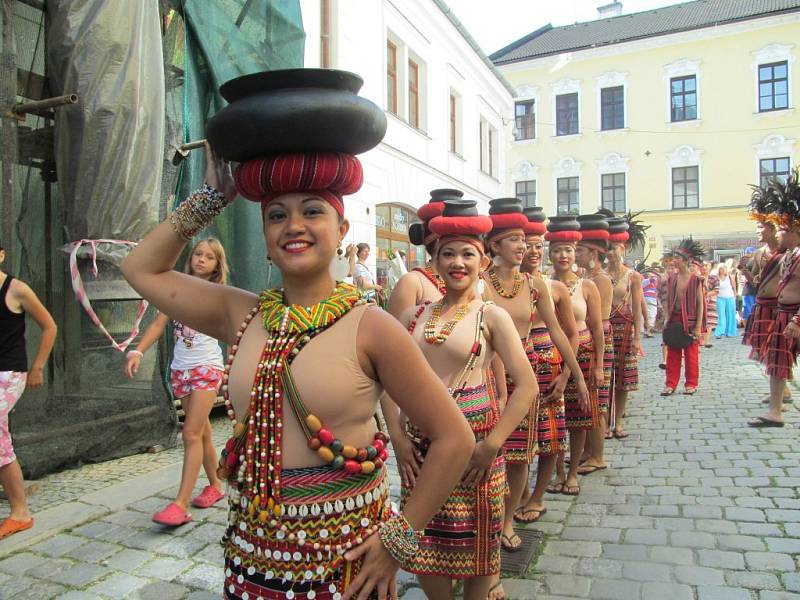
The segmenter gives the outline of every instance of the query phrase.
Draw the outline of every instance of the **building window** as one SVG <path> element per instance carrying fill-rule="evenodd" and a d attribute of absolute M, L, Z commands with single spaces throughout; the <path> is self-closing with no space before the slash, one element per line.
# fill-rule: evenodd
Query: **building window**
<path fill-rule="evenodd" d="M 677 77 L 670 79 L 671 91 L 671 121 L 676 122 L 689 120 L 693 120 L 697 118 L 697 96 L 696 75 L 689 75 L 691 76 Z"/>
<path fill-rule="evenodd" d="M 783 61 L 764 65 L 759 65 L 758 69 L 759 77 L 759 112 L 765 112 L 775 110 L 788 109 L 788 61 Z"/>
<path fill-rule="evenodd" d="M 397 73 L 397 48 L 395 44 L 387 40 L 387 107 L 390 112 L 398 115 Z"/>
<path fill-rule="evenodd" d="M 515 196 L 522 201 L 524 207 L 536 207 L 536 181 L 534 180 L 516 181 L 515 188 Z"/>
<path fill-rule="evenodd" d="M 607 130 L 620 129 L 624 128 L 624 87 L 621 86 L 606 88 L 601 89 L 601 130 Z"/>
<path fill-rule="evenodd" d="M 409 124 L 416 128 L 420 128 L 419 109 L 419 66 L 414 60 L 408 60 L 408 88 L 409 110 L 409 116 L 408 120 Z"/>
<path fill-rule="evenodd" d="M 496 145 L 498 141 L 497 131 L 498 130 L 481 117 L 479 124 L 479 162 L 480 170 L 491 176 L 495 176 L 495 158 L 497 149 Z"/>
<path fill-rule="evenodd" d="M 456 111 L 457 105 L 457 98 L 452 92 L 450 95 L 450 151 L 453 153 L 457 153 L 457 115 Z"/>
<path fill-rule="evenodd" d="M 527 101 L 515 103 L 515 139 L 520 140 L 535 139 L 535 123 L 534 100 L 527 100 Z"/>
<path fill-rule="evenodd" d="M 556 96 L 556 136 L 577 134 L 579 130 L 578 101 L 578 93 L 563 94 Z"/>
<path fill-rule="evenodd" d="M 759 163 L 760 179 L 760 184 L 763 188 L 771 181 L 776 179 L 784 185 L 791 171 L 789 157 L 782 157 L 780 158 L 761 159 Z"/>
<path fill-rule="evenodd" d="M 574 214 L 578 214 L 580 209 L 579 194 L 579 177 L 566 177 L 557 179 L 557 215 Z"/>
<path fill-rule="evenodd" d="M 677 167 L 672 169 L 672 209 L 699 208 L 699 167 L 695 166 L 690 167 Z"/>
<path fill-rule="evenodd" d="M 626 210 L 626 191 L 625 187 L 626 179 L 625 173 L 612 173 L 601 175 L 601 191 L 602 207 L 610 210 L 615 213 L 624 213 Z"/>

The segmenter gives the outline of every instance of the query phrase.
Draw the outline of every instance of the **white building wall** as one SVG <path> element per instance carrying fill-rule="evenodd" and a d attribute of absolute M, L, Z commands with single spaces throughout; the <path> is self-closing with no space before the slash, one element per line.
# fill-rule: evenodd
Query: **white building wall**
<path fill-rule="evenodd" d="M 360 156 L 364 166 L 365 183 L 361 191 L 346 201 L 346 215 L 352 224 L 346 241 L 375 244 L 375 205 L 389 202 L 404 204 L 415 209 L 428 201 L 430 189 L 455 188 L 465 191 L 465 197 L 478 200 L 480 208 L 485 211 L 491 198 L 507 195 L 512 188 L 506 181 L 505 154 L 513 124 L 513 103 L 511 93 L 432 0 L 331 0 L 331 67 L 356 72 L 365 80 L 360 94 L 387 110 L 387 35 L 398 42 L 398 74 L 399 117 L 387 111 L 388 129 L 384 140 L 377 148 Z M 321 0 L 301 0 L 303 22 L 306 33 L 305 67 L 320 67 Z M 409 52 L 421 66 L 420 88 L 420 129 L 413 127 L 404 120 L 407 88 L 406 72 Z M 481 117 L 496 130 L 493 177 L 481 172 L 479 154 L 479 124 Z M 450 89 L 460 95 L 460 112 L 458 120 L 459 155 L 450 152 Z"/>

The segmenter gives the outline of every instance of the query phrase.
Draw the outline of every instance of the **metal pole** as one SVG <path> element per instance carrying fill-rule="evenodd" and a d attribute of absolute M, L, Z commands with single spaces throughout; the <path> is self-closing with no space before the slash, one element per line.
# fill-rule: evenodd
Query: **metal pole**
<path fill-rule="evenodd" d="M 0 185 L 0 198 L 2 202 L 0 213 L 2 242 L 8 250 L 4 267 L 9 273 L 13 271 L 16 246 L 13 239 L 14 203 L 13 167 L 17 146 L 15 122 L 9 118 L 4 118 L 0 114 L 0 156 L 2 181 Z M 16 88 L 16 60 L 12 17 L 13 13 L 13 0 L 3 0 L 0 9 L 0 20 L 2 20 L 2 51 L 0 51 L 0 106 L 9 107 L 15 100 Z"/>
<path fill-rule="evenodd" d="M 27 113 L 36 113 L 51 108 L 78 103 L 79 98 L 75 93 L 38 100 L 15 104 L 10 111 L 19 119 L 23 119 Z"/>

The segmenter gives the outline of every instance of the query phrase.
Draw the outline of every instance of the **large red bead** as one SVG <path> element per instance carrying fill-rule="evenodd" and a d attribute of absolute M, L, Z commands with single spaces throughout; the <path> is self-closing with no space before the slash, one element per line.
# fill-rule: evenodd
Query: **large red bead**
<path fill-rule="evenodd" d="M 384 461 L 386 461 L 388 457 L 388 451 L 385 449 L 383 449 L 379 454 L 379 458 Z"/>
<path fill-rule="evenodd" d="M 315 437 L 310 437 L 307 443 L 307 444 L 309 448 L 310 449 L 314 451 L 318 450 L 321 446 L 321 442 L 319 438 Z"/>
<path fill-rule="evenodd" d="M 348 473 L 352 474 L 356 474 L 361 472 L 361 464 L 354 460 L 346 460 L 344 464 L 344 470 Z"/>
<path fill-rule="evenodd" d="M 379 453 L 385 448 L 385 444 L 382 440 L 378 439 L 374 439 L 376 440 L 373 440 L 372 445 L 378 452 Z"/>
<path fill-rule="evenodd" d="M 379 431 L 375 433 L 374 438 L 375 439 L 379 439 L 383 441 L 384 443 L 388 443 L 389 439 L 389 437 L 385 432 Z"/>
<path fill-rule="evenodd" d="M 333 442 L 335 438 L 331 431 L 323 428 L 317 432 L 317 436 L 324 445 L 329 446 Z"/>

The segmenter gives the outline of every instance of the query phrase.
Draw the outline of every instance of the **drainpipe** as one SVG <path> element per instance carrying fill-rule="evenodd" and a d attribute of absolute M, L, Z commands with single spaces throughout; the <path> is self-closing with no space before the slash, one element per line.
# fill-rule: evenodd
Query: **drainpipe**
<path fill-rule="evenodd" d="M 330 0 L 320 0 L 321 20 L 320 45 L 320 60 L 322 68 L 331 68 L 330 43 L 330 32 L 331 22 L 330 15 L 331 5 Z"/>

